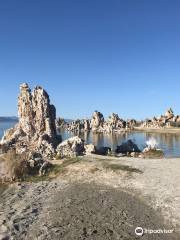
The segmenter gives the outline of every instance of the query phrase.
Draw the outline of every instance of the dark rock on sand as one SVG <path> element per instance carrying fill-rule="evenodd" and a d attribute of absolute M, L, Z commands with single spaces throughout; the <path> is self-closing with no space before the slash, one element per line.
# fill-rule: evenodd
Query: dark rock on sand
<path fill-rule="evenodd" d="M 96 147 L 95 155 L 96 154 L 103 155 L 107 155 L 111 152 L 111 148 L 109 147 L 101 147 L 97 149 Z"/>
<path fill-rule="evenodd" d="M 119 147 L 118 145 L 115 151 L 117 153 L 121 153 L 125 154 L 135 152 L 141 152 L 137 145 L 135 143 L 134 144 L 132 140 L 127 140 L 129 141 L 122 143 Z"/>

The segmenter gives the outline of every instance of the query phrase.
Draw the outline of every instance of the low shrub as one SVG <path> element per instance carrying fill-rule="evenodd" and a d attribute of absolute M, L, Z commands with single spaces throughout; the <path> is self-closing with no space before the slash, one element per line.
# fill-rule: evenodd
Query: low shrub
<path fill-rule="evenodd" d="M 1 159 L 5 161 L 7 169 L 11 177 L 14 178 L 18 179 L 22 178 L 26 175 L 28 174 L 29 170 L 27 164 L 27 155 L 26 153 L 20 154 L 18 154 L 14 151 L 16 150 L 10 150 L 2 156 Z"/>
<path fill-rule="evenodd" d="M 155 158 L 159 158 L 157 159 L 162 158 L 164 157 L 164 152 L 163 151 L 159 149 L 160 150 L 156 149 L 152 149 L 148 151 L 143 153 L 143 157 L 146 158 L 152 158 L 150 159 Z"/>

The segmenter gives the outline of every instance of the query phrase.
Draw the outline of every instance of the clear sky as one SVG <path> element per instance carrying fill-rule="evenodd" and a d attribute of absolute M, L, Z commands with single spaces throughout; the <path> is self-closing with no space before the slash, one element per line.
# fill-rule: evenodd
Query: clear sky
<path fill-rule="evenodd" d="M 41 85 L 45 88 L 51 97 L 51 102 L 56 105 L 57 115 L 67 118 L 89 117 L 94 110 L 99 110 L 106 116 L 115 111 L 124 118 L 136 118 L 140 119 L 163 113 L 168 107 L 172 107 L 176 114 L 180 114 L 180 0 L 174 0 L 44 0 L 0 0 L 0 116 L 17 115 L 17 97 L 19 90 L 19 83 L 28 82 L 30 86 Z"/>

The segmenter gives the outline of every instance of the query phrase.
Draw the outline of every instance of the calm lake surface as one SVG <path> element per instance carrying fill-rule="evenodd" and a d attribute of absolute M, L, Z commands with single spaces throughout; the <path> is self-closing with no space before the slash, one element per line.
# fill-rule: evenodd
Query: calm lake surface
<path fill-rule="evenodd" d="M 150 133 L 137 131 L 133 131 L 133 132 L 121 134 L 104 134 L 102 133 L 94 134 L 91 132 L 83 134 L 77 135 L 79 134 L 75 134 L 84 139 L 86 143 L 93 143 L 96 147 L 106 146 L 110 147 L 114 150 L 116 146 L 129 139 L 133 140 L 138 146 L 141 150 L 145 147 L 146 143 L 146 141 L 150 139 L 152 137 L 156 139 L 158 143 L 158 147 L 162 149 L 164 152 L 166 157 L 180 157 L 180 134 L 168 133 Z M 74 136 L 74 134 L 69 132 L 65 131 L 61 131 L 60 133 L 62 137 L 63 141 L 64 140 L 70 137 Z"/>
<path fill-rule="evenodd" d="M 167 157 L 180 157 L 180 134 L 168 133 L 156 133 L 138 132 L 134 131 L 130 133 L 120 134 L 105 134 L 101 133 L 97 134 L 90 133 L 80 134 L 79 136 L 84 139 L 86 143 L 92 143 L 98 147 L 105 146 L 112 147 L 110 148 L 115 149 L 117 145 L 119 145 L 123 142 L 129 139 L 131 139 L 137 144 L 140 149 L 143 149 L 147 140 L 152 137 L 156 139 L 158 143 L 158 147 L 162 149 Z M 16 121 L 8 121 L 4 122 L 0 122 L 0 138 L 2 137 L 5 130 L 12 127 L 16 124 Z M 66 131 L 61 131 L 60 133 L 62 137 L 63 141 L 70 137 L 77 135 Z"/>

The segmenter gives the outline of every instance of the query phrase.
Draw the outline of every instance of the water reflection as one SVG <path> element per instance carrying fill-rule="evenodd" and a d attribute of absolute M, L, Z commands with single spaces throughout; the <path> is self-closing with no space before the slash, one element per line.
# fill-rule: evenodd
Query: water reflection
<path fill-rule="evenodd" d="M 76 135 L 80 137 L 85 140 L 86 143 L 92 143 L 96 146 L 99 147 L 105 146 L 110 147 L 114 150 L 116 146 L 129 139 L 131 139 L 138 145 L 140 149 L 144 149 L 147 140 L 152 137 L 156 139 L 158 143 L 158 147 L 162 149 L 165 153 L 166 157 L 180 157 L 180 134 L 166 133 L 161 133 L 135 132 L 123 133 L 119 134 L 111 133 L 113 134 L 95 133 L 90 132 L 75 134 L 64 131 L 61 131 L 62 139 L 64 140 L 68 138 Z"/>
<path fill-rule="evenodd" d="M 92 143 L 98 147 L 100 147 L 105 146 L 110 147 L 114 150 L 116 146 L 129 139 L 131 139 L 137 144 L 140 149 L 143 149 L 147 140 L 152 137 L 156 139 L 159 145 L 158 145 L 164 152 L 167 158 L 168 157 L 180 157 L 180 134 L 170 133 L 160 133 L 154 132 L 156 133 L 142 132 L 133 132 L 117 134 L 117 133 L 108 134 L 98 133 L 87 132 L 78 134 L 78 133 L 74 134 L 66 131 L 61 131 L 60 134 L 62 135 L 62 139 L 64 140 L 70 137 L 77 135 L 85 140 L 86 143 Z M 13 122 L 0 122 L 0 138 L 2 137 L 4 130 L 9 128 L 13 126 L 16 122 L 11 121 Z"/>

